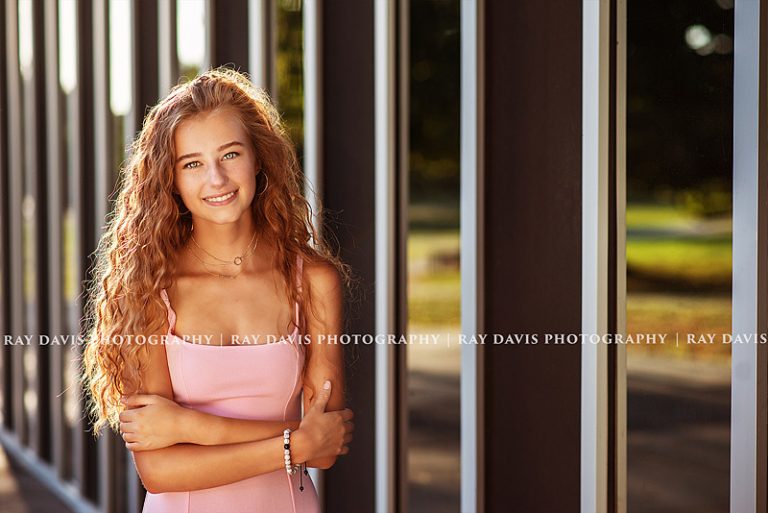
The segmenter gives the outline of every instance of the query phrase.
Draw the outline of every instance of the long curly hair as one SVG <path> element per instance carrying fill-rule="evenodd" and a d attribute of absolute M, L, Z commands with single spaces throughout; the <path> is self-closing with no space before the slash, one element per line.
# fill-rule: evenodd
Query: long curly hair
<path fill-rule="evenodd" d="M 311 308 L 308 283 L 304 279 L 301 292 L 291 285 L 297 281 L 296 256 L 301 254 L 306 263 L 331 262 L 339 272 L 346 294 L 352 284 L 350 268 L 338 258 L 312 224 L 312 208 L 300 192 L 303 178 L 293 144 L 278 113 L 265 91 L 254 86 L 246 74 L 228 68 L 220 67 L 203 72 L 190 81 L 178 85 L 147 114 L 141 131 L 128 149 L 128 157 L 121 170 L 114 209 L 96 249 L 91 281 L 87 284 L 84 321 L 85 343 L 82 360 L 81 378 L 90 403 L 87 408 L 96 438 L 107 424 L 115 431 L 119 430 L 120 396 L 128 391 L 142 390 L 141 371 L 147 367 L 148 349 L 145 343 L 115 343 L 130 336 L 160 333 L 166 322 L 166 307 L 159 292 L 172 284 L 177 263 L 176 255 L 189 238 L 192 227 L 192 219 L 180 196 L 173 194 L 175 152 L 174 132 L 184 120 L 225 107 L 233 107 L 250 138 L 261 172 L 257 174 L 256 191 L 264 190 L 251 205 L 254 220 L 262 229 L 262 238 L 274 244 L 276 264 L 285 280 L 287 297 L 301 305 L 302 309 Z"/>

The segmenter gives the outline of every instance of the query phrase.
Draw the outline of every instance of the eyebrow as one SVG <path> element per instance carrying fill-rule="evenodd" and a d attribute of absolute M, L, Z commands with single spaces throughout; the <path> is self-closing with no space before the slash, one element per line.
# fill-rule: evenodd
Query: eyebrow
<path fill-rule="evenodd" d="M 232 146 L 240 145 L 238 146 L 245 146 L 241 142 L 237 141 L 231 141 L 233 142 L 226 143 L 217 148 L 217 151 L 221 151 Z M 177 158 L 176 161 L 177 165 L 181 160 L 188 158 L 195 157 L 202 155 L 198 152 L 196 153 L 191 153 L 183 155 Z"/>

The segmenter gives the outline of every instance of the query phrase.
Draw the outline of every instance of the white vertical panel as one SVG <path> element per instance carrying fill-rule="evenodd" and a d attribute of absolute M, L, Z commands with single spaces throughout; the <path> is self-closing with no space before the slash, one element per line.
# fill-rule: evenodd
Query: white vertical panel
<path fill-rule="evenodd" d="M 483 0 L 461 1 L 461 129 L 460 237 L 461 259 L 461 319 L 462 333 L 468 337 L 484 332 L 482 313 L 484 309 L 483 302 L 483 224 L 482 137 L 483 104 L 482 97 L 483 71 Z M 461 347 L 460 389 L 461 427 L 461 491 L 460 495 L 461 511 L 484 511 L 483 483 L 484 453 L 483 420 L 483 379 L 482 356 L 483 346 L 468 344 Z"/>
<path fill-rule="evenodd" d="M 269 58 L 270 47 L 269 42 L 269 31 L 268 2 L 271 0 L 249 0 L 248 9 L 249 22 L 248 41 L 249 69 L 252 82 L 257 87 L 268 89 L 271 82 L 269 78 L 270 59 Z"/>
<path fill-rule="evenodd" d="M 582 27 L 583 38 L 582 55 L 582 311 L 582 333 L 602 334 L 607 332 L 608 209 L 609 71 L 609 20 L 610 4 L 608 0 L 584 0 Z M 586 343 L 582 345 L 581 436 L 581 513 L 603 513 L 607 509 L 607 345 Z"/>
<path fill-rule="evenodd" d="M 319 215 L 319 202 L 323 195 L 322 186 L 322 110 L 322 79 L 321 14 L 322 0 L 305 0 L 302 7 L 303 25 L 304 110 L 304 165 L 303 169 L 305 177 L 304 194 L 313 211 L 313 224 L 320 236 L 323 224 Z M 320 498 L 320 503 L 324 504 L 323 470 L 311 467 L 309 471 Z"/>
<path fill-rule="evenodd" d="M 395 232 L 396 191 L 395 118 L 394 102 L 395 96 L 395 1 L 376 0 L 374 6 L 375 130 L 375 222 L 376 226 L 375 289 L 376 334 L 385 334 L 394 331 L 395 313 Z M 375 451 L 376 457 L 376 513 L 389 513 L 395 510 L 395 408 L 395 382 L 394 378 L 395 362 L 394 346 L 389 344 L 376 344 L 376 443 Z"/>
<path fill-rule="evenodd" d="M 304 194 L 311 206 L 314 214 L 313 224 L 319 230 L 323 227 L 318 215 L 319 201 L 323 196 L 322 183 L 322 128 L 321 119 L 322 93 L 321 60 L 322 52 L 321 21 L 320 10 L 322 0 L 305 0 L 303 7 L 303 23 L 304 51 L 303 55 L 304 73 L 304 172 L 306 179 L 304 186 Z"/>
<path fill-rule="evenodd" d="M 215 40 L 214 27 L 214 23 L 213 19 L 215 15 L 215 0 L 203 0 L 204 6 L 204 28 L 205 48 L 201 71 L 204 71 L 210 68 L 213 64 Z"/>
<path fill-rule="evenodd" d="M 758 327 L 758 265 L 758 237 L 767 235 L 758 233 L 758 172 L 759 100 L 760 94 L 759 73 L 760 65 L 759 30 L 760 11 L 758 0 L 736 0 L 734 28 L 735 37 L 734 56 L 734 122 L 733 259 L 732 326 L 734 334 L 756 332 Z M 756 513 L 757 477 L 756 469 L 757 437 L 757 345 L 749 343 L 732 344 L 731 424 L 731 464 L 730 513 Z"/>
<path fill-rule="evenodd" d="M 164 98 L 176 83 L 178 79 L 178 68 L 177 45 L 176 37 L 177 31 L 176 8 L 176 0 L 158 1 L 158 85 L 159 89 L 158 94 L 158 98 Z"/>

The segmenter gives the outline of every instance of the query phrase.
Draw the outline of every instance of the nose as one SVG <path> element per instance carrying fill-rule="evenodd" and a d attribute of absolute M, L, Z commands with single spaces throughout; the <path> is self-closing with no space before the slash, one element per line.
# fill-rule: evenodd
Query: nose
<path fill-rule="evenodd" d="M 215 188 L 225 185 L 227 181 L 227 177 L 224 169 L 220 166 L 218 162 L 213 162 L 209 168 L 209 172 L 208 177 L 210 185 Z"/>

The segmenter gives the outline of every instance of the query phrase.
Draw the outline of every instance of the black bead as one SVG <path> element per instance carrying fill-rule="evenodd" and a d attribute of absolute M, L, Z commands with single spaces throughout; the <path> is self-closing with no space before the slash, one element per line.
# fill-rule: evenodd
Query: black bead
<path fill-rule="evenodd" d="M 284 449 L 288 449 L 290 448 L 290 444 L 284 444 Z"/>
<path fill-rule="evenodd" d="M 304 488 L 302 485 L 300 488 L 300 492 L 301 490 L 303 493 Z"/>

